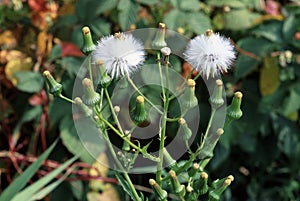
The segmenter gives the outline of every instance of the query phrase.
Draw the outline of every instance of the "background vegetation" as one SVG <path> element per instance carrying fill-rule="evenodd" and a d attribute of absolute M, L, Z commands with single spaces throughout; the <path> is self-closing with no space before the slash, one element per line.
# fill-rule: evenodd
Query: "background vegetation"
<path fill-rule="evenodd" d="M 228 127 L 215 151 L 215 156 L 207 170 L 214 179 L 232 174 L 236 177 L 230 189 L 225 192 L 224 200 L 281 200 L 300 200 L 300 122 L 299 118 L 300 98 L 300 2 L 296 0 L 292 1 L 254 0 L 208 0 L 204 1 L 192 0 L 63 0 L 59 1 L 35 0 L 2 0 L 0 4 L 0 123 L 0 180 L 0 191 L 4 190 L 14 179 L 52 144 L 59 135 L 60 139 L 49 157 L 34 174 L 29 184 L 40 178 L 80 151 L 84 151 L 73 126 L 71 105 L 63 101 L 47 95 L 44 81 L 41 73 L 46 69 L 52 72 L 63 85 L 65 94 L 71 98 L 74 79 L 84 58 L 80 50 L 82 44 L 81 27 L 88 25 L 91 29 L 96 40 L 100 37 L 116 32 L 148 27 L 155 28 L 159 22 L 165 22 L 168 28 L 190 37 L 203 33 L 206 29 L 210 28 L 232 39 L 238 53 L 238 57 L 231 72 L 223 77 L 228 98 L 232 97 L 233 92 L 239 90 L 245 93 L 242 108 L 244 112 L 243 118 Z M 100 198 L 104 200 L 122 200 L 123 194 L 107 169 L 96 163 L 85 153 L 69 170 L 70 177 L 58 185 L 45 200 L 96 200 Z M 139 188 L 147 192 L 147 182 L 138 176 L 134 179 Z M 189 66 L 181 61 L 180 65 L 183 76 L 189 71 Z M 100 154 L 101 160 L 106 160 L 105 154 Z"/>

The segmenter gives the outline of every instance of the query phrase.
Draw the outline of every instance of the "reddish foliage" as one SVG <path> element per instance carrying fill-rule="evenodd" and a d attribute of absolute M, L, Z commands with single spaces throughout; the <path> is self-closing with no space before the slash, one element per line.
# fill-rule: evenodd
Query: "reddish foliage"
<path fill-rule="evenodd" d="M 80 50 L 75 44 L 67 42 L 62 42 L 61 45 L 62 52 L 61 56 L 64 57 L 68 56 L 81 57 L 83 56 L 82 52 Z"/>

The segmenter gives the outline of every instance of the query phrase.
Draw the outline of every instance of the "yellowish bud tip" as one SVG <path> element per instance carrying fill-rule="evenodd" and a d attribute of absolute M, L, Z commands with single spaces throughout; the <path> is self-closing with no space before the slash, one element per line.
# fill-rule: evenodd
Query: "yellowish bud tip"
<path fill-rule="evenodd" d="M 169 173 L 172 178 L 176 178 L 177 176 L 176 177 L 176 172 L 172 170 L 171 169 Z"/>
<path fill-rule="evenodd" d="M 190 193 L 191 191 L 192 193 L 193 189 L 191 186 L 187 186 L 186 189 L 186 191 Z"/>
<path fill-rule="evenodd" d="M 184 118 L 181 118 L 178 120 L 179 124 L 183 125 L 187 123 L 186 122 Z"/>
<path fill-rule="evenodd" d="M 136 25 L 135 24 L 131 24 L 129 28 L 129 30 L 135 30 L 136 29 Z"/>
<path fill-rule="evenodd" d="M 178 27 L 177 30 L 178 33 L 183 34 L 184 34 L 185 30 L 184 28 L 180 27 Z"/>
<path fill-rule="evenodd" d="M 43 75 L 47 77 L 51 75 L 51 73 L 47 70 L 43 72 Z"/>
<path fill-rule="evenodd" d="M 120 111 L 120 107 L 118 106 L 114 106 L 114 111 L 117 113 L 121 112 Z"/>
<path fill-rule="evenodd" d="M 188 79 L 187 82 L 188 86 L 193 87 L 195 87 L 196 83 L 193 79 Z"/>
<path fill-rule="evenodd" d="M 159 28 L 164 29 L 166 28 L 166 25 L 163 23 L 159 23 Z"/>
<path fill-rule="evenodd" d="M 86 78 L 85 77 L 82 81 L 82 85 L 86 87 L 91 87 L 92 85 L 92 81 L 90 79 Z"/>
<path fill-rule="evenodd" d="M 217 131 L 217 135 L 222 135 L 224 132 L 225 131 L 221 128 L 220 127 Z"/>
<path fill-rule="evenodd" d="M 103 65 L 104 64 L 103 60 L 99 59 L 96 61 L 97 66 L 98 65 Z"/>
<path fill-rule="evenodd" d="M 77 97 L 74 99 L 74 100 L 76 104 L 82 104 L 83 103 L 81 98 Z"/>
<path fill-rule="evenodd" d="M 149 183 L 152 187 L 153 186 L 157 185 L 156 181 L 153 179 L 149 179 Z"/>
<path fill-rule="evenodd" d="M 136 100 L 138 104 L 139 103 L 144 103 L 144 100 L 143 96 L 137 96 Z"/>
<path fill-rule="evenodd" d="M 208 174 L 204 172 L 202 172 L 201 175 L 200 175 L 202 179 L 208 179 Z"/>
<path fill-rule="evenodd" d="M 232 180 L 228 178 L 223 182 L 223 185 L 229 186 L 231 184 Z"/>
<path fill-rule="evenodd" d="M 237 92 L 234 94 L 235 98 L 240 99 L 244 96 L 243 95 L 242 93 L 238 91 L 239 92 Z"/>
<path fill-rule="evenodd" d="M 234 181 L 234 177 L 231 175 L 230 175 L 226 178 L 229 179 L 232 181 Z"/>
<path fill-rule="evenodd" d="M 82 28 L 82 32 L 85 36 L 86 35 L 90 33 L 90 31 L 89 27 L 86 26 Z"/>
<path fill-rule="evenodd" d="M 223 82 L 219 79 L 217 81 L 216 79 L 216 84 L 218 87 L 223 86 Z"/>
<path fill-rule="evenodd" d="M 213 30 L 209 29 L 207 30 L 206 31 L 206 35 L 208 36 L 212 36 L 214 34 Z"/>
<path fill-rule="evenodd" d="M 193 166 L 194 169 L 199 169 L 200 165 L 198 163 L 194 163 Z"/>

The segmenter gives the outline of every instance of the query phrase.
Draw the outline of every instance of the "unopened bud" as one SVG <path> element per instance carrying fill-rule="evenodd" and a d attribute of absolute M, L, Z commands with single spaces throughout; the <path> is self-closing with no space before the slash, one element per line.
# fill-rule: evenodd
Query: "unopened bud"
<path fill-rule="evenodd" d="M 60 83 L 56 82 L 56 81 L 50 73 L 49 71 L 44 71 L 43 74 L 44 78 L 45 77 L 49 87 L 49 92 L 55 96 L 60 96 L 62 91 L 62 85 Z"/>
<path fill-rule="evenodd" d="M 96 49 L 96 47 L 94 43 L 93 42 L 91 33 L 89 27 L 84 27 L 82 28 L 83 40 L 83 48 L 82 46 L 81 51 L 86 55 L 88 55 Z"/>

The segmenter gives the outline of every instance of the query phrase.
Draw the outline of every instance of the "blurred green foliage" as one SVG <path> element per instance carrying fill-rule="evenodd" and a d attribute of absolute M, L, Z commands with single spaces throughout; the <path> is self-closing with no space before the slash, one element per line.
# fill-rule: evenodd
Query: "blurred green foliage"
<path fill-rule="evenodd" d="M 46 148 L 43 140 L 50 144 L 58 135 L 62 139 L 49 159 L 62 162 L 80 149 L 84 150 L 72 125 L 72 106 L 61 100 L 46 96 L 41 72 L 46 69 L 54 72 L 56 79 L 63 84 L 65 95 L 71 97 L 75 77 L 83 60 L 79 50 L 82 44 L 81 27 L 90 26 L 96 41 L 100 37 L 116 32 L 149 27 L 155 28 L 159 22 L 165 22 L 168 28 L 189 37 L 203 33 L 206 29 L 211 28 L 231 38 L 235 45 L 238 55 L 232 71 L 223 78 L 226 85 L 228 98 L 232 97 L 233 92 L 239 90 L 243 92 L 244 98 L 242 107 L 244 114 L 242 118 L 227 128 L 215 151 L 215 155 L 209 166 L 209 171 L 213 179 L 233 174 L 236 178 L 230 190 L 226 191 L 225 200 L 268 200 L 277 201 L 300 200 L 300 124 L 299 120 L 300 98 L 300 8 L 299 1 L 295 1 L 227 0 L 208 0 L 204 1 L 192 0 L 90 0 L 36 1 L 30 0 L 25 2 L 17 1 L 1 1 L 0 6 L 0 91 L 1 109 L 0 107 L 1 134 L 0 149 L 37 156 Z M 87 200 L 85 194 L 90 190 L 87 182 L 76 181 L 71 183 L 65 182 L 52 193 L 51 200 L 61 200 L 63 196 L 68 195 L 67 200 Z M 17 174 L 14 164 L 5 162 L 5 156 L 1 155 L 0 165 L 1 169 L 1 192 Z M 89 156 L 81 156 L 81 161 L 92 164 Z M 100 190 L 106 192 L 104 185 L 101 185 Z M 23 168 L 22 161 L 17 162 Z M 148 185 L 145 181 L 140 185 Z M 90 195 L 89 200 L 93 200 Z"/>

